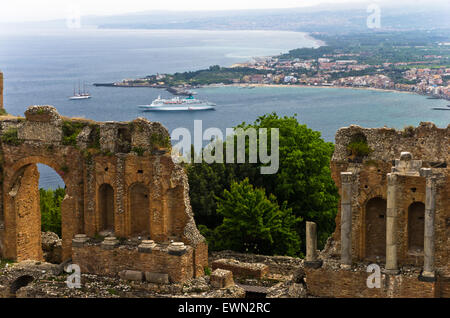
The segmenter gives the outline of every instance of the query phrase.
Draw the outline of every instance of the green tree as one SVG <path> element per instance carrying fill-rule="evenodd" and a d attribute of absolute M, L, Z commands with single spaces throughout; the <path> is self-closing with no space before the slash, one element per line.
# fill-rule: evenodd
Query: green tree
<path fill-rule="evenodd" d="M 221 197 L 224 190 L 229 188 L 232 181 L 241 181 L 248 177 L 250 183 L 256 187 L 265 189 L 267 193 L 275 196 L 279 205 L 287 204 L 287 208 L 292 208 L 293 214 L 303 220 L 296 225 L 297 234 L 300 238 L 305 236 L 305 220 L 317 222 L 318 228 L 318 243 L 320 249 L 334 230 L 338 199 L 338 191 L 331 176 L 330 161 L 335 146 L 331 143 L 324 141 L 321 137 L 320 132 L 314 131 L 299 123 L 295 117 L 280 117 L 275 113 L 260 116 L 253 124 L 243 123 L 236 127 L 245 129 L 252 128 L 268 128 L 268 141 L 270 142 L 270 128 L 279 128 L 279 169 L 277 173 L 264 175 L 260 173 L 261 163 L 227 164 L 214 163 L 209 165 L 204 162 L 200 164 L 192 164 L 188 166 L 188 174 L 190 186 L 191 203 L 193 207 L 195 218 L 198 224 L 203 224 L 212 229 L 222 221 L 222 216 L 217 210 L 217 197 Z M 301 247 L 304 252 L 305 248 L 303 241 Z"/>
<path fill-rule="evenodd" d="M 204 161 L 201 163 L 189 165 L 187 170 L 188 174 L 190 189 L 190 197 L 191 205 L 195 214 L 195 219 L 197 223 L 207 226 L 209 228 L 214 228 L 222 223 L 222 217 L 216 212 L 217 206 L 216 196 L 221 195 L 225 189 L 229 189 L 232 181 L 235 180 L 233 170 L 230 166 L 222 163 L 217 163 L 209 164 Z"/>
<path fill-rule="evenodd" d="M 55 190 L 49 189 L 46 190 L 41 188 L 39 189 L 40 195 L 41 224 L 42 231 L 49 231 L 53 232 L 57 234 L 61 237 L 61 203 L 65 195 L 65 190 L 59 187 Z"/>
<path fill-rule="evenodd" d="M 218 198 L 218 204 L 217 213 L 223 216 L 223 223 L 217 227 L 214 231 L 205 233 L 207 237 L 212 235 L 214 247 L 218 249 L 229 249 L 241 252 L 248 252 L 271 255 L 298 255 L 300 244 L 300 239 L 295 230 L 295 224 L 302 220 L 294 216 L 291 210 L 284 205 L 280 207 L 277 202 L 275 196 L 271 195 L 267 197 L 264 189 L 254 188 L 247 178 L 239 183 L 233 182 L 229 191 L 224 189 L 223 198 Z"/>
<path fill-rule="evenodd" d="M 251 183 L 258 187 L 264 187 L 268 193 L 274 194 L 277 198 L 279 204 L 285 202 L 297 217 L 301 217 L 304 221 L 298 224 L 297 231 L 300 236 L 305 237 L 305 220 L 316 222 L 318 227 L 318 239 L 319 247 L 323 246 L 329 236 L 334 230 L 339 195 L 336 185 L 331 177 L 330 162 L 335 146 L 330 142 L 325 142 L 321 137 L 320 132 L 311 130 L 305 125 L 300 124 L 295 117 L 278 117 L 276 112 L 259 117 L 253 124 L 242 124 L 238 126 L 245 129 L 252 128 L 268 128 L 269 136 L 268 140 L 270 141 L 270 128 L 279 128 L 279 169 L 276 174 L 264 175 L 247 172 L 248 175 L 256 175 L 255 179 L 250 179 Z M 261 164 L 251 166 L 247 165 L 250 169 L 260 168 Z"/>

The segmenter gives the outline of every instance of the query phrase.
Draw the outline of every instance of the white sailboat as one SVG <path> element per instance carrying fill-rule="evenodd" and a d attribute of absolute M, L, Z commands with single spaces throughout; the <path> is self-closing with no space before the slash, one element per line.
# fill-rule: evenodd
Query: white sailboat
<path fill-rule="evenodd" d="M 91 98 L 91 96 L 87 90 L 86 92 L 85 83 L 83 83 L 83 91 L 81 91 L 81 86 L 79 82 L 78 88 L 78 92 L 75 91 L 75 85 L 74 88 L 73 96 L 69 97 L 70 100 L 76 100 L 87 99 Z"/>

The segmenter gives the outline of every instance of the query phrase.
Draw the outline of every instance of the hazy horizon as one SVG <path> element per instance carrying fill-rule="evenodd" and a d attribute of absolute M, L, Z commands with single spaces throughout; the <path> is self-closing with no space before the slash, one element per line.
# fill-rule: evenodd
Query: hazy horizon
<path fill-rule="evenodd" d="M 220 1 L 192 0 L 188 2 L 181 0 L 167 0 L 162 3 L 156 3 L 152 1 L 129 0 L 125 2 L 117 0 L 97 0 L 93 1 L 83 0 L 78 1 L 64 0 L 18 0 L 2 5 L 0 12 L 0 23 L 8 23 L 39 22 L 59 20 L 69 18 L 75 14 L 85 17 L 106 17 L 126 15 L 155 14 L 173 14 L 187 12 L 208 12 L 253 11 L 285 9 L 308 9 L 316 7 L 320 7 L 330 10 L 342 8 L 348 8 L 371 4 L 377 4 L 383 7 L 413 8 L 422 9 L 439 8 L 443 6 L 448 6 L 448 2 L 441 0 L 430 3 L 423 0 L 413 2 L 404 0 L 393 3 L 388 1 L 346 0 L 279 0 L 275 2 L 271 0 L 248 1 L 236 0 Z"/>

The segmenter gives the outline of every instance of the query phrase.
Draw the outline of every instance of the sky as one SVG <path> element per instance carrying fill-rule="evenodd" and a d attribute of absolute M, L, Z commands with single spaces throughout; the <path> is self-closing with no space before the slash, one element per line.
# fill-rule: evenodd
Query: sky
<path fill-rule="evenodd" d="M 9 22 L 44 21 L 58 19 L 64 19 L 75 12 L 79 12 L 82 15 L 112 15 L 144 11 L 161 10 L 175 10 L 179 11 L 198 10 L 228 10 L 286 8 L 312 6 L 317 4 L 330 3 L 349 3 L 360 2 L 363 0 L 2 0 L 0 4 L 0 22 Z"/>
<path fill-rule="evenodd" d="M 13 22 L 44 21 L 62 19 L 66 19 L 76 14 L 83 16 L 90 15 L 103 16 L 155 10 L 184 11 L 211 10 L 232 10 L 255 9 L 285 8 L 304 7 L 330 3 L 335 4 L 368 3 L 389 3 L 389 0 L 1 0 L 0 5 L 0 22 Z M 393 3 L 399 4 L 401 2 L 409 4 L 423 3 L 431 0 L 397 0 Z M 433 0 L 434 3 L 447 0 Z"/>

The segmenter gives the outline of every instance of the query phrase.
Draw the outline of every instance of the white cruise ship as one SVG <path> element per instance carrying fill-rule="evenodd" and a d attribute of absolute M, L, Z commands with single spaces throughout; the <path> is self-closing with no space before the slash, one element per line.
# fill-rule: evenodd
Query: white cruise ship
<path fill-rule="evenodd" d="M 216 104 L 206 101 L 197 99 L 191 96 L 184 98 L 175 97 L 171 99 L 163 99 L 159 96 L 149 105 L 138 105 L 139 108 L 145 111 L 183 111 L 206 110 L 214 110 L 216 105 Z"/>

